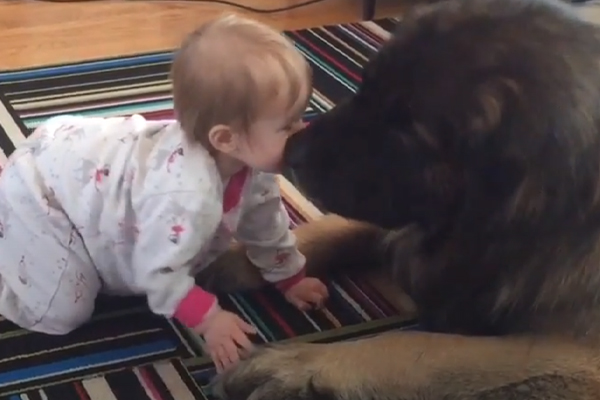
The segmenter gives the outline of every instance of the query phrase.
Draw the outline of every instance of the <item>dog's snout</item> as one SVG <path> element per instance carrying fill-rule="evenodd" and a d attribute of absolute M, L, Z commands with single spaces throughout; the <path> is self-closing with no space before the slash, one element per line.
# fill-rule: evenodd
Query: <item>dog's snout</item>
<path fill-rule="evenodd" d="M 284 151 L 284 164 L 289 168 L 294 169 L 300 167 L 304 162 L 306 154 L 306 145 L 302 131 L 295 134 L 289 138 L 286 144 Z"/>

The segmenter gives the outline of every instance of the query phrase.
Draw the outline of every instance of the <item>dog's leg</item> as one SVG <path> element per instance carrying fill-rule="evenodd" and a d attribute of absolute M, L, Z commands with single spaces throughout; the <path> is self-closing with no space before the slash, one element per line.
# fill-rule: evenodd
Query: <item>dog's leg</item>
<path fill-rule="evenodd" d="M 315 399 L 364 400 L 429 400 L 450 399 L 475 400 L 596 400 L 600 392 L 597 351 L 561 342 L 541 339 L 465 337 L 450 335 L 408 332 L 387 334 L 361 340 L 331 344 L 299 344 L 277 345 L 260 349 L 236 367 L 216 379 L 214 392 L 218 397 L 228 400 L 311 400 Z"/>
<path fill-rule="evenodd" d="M 382 264 L 386 267 L 379 269 L 367 269 L 363 278 L 397 310 L 398 314 L 411 318 L 417 318 L 417 308 L 415 303 L 402 289 L 402 278 L 412 267 L 419 258 L 424 236 L 421 230 L 412 224 L 406 227 L 383 234 L 378 244 L 379 253 L 382 259 Z"/>
<path fill-rule="evenodd" d="M 307 262 L 306 266 L 308 276 L 324 276 L 335 270 L 354 268 L 368 269 L 380 266 L 379 243 L 383 234 L 382 230 L 369 224 L 354 221 L 350 221 L 335 215 L 325 215 L 317 220 L 298 226 L 294 231 L 297 237 L 299 250 L 306 256 Z M 243 245 L 234 244 L 230 250 L 224 254 L 198 275 L 198 282 L 208 290 L 219 293 L 257 289 L 265 284 L 257 269 L 246 257 Z"/>
<path fill-rule="evenodd" d="M 414 302 L 399 286 L 395 281 L 389 270 L 385 268 L 368 271 L 364 274 L 364 279 L 384 298 L 398 311 L 398 315 L 404 316 L 408 319 L 417 319 L 417 308 Z"/>

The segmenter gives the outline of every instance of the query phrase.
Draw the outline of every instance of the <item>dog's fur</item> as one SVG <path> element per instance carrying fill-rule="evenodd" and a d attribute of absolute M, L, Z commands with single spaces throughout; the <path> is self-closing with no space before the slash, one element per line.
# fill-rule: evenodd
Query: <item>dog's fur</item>
<path fill-rule="evenodd" d="M 600 399 L 600 92 L 600 29 L 579 19 L 570 5 L 550 0 L 448 0 L 415 10 L 404 18 L 390 40 L 366 66 L 359 92 L 313 122 L 306 130 L 290 139 L 285 158 L 306 194 L 325 209 L 349 219 L 342 223 L 339 217 L 328 217 L 297 232 L 313 273 L 335 260 L 348 260 L 343 253 L 379 261 L 401 289 L 414 299 L 424 328 L 439 333 L 391 333 L 351 343 L 276 346 L 259 351 L 220 379 L 217 393 L 229 399 L 461 399 L 496 400 L 525 399 Z M 314 234 L 324 226 L 329 228 L 316 248 Z"/>

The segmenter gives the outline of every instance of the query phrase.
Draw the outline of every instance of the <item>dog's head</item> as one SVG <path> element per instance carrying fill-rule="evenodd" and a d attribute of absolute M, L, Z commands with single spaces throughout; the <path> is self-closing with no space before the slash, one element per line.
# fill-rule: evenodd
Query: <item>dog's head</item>
<path fill-rule="evenodd" d="M 467 223 L 502 224 L 509 220 L 542 220 L 556 222 L 600 199 L 598 188 L 600 152 L 598 126 L 600 119 L 600 43 L 596 28 L 579 20 L 568 5 L 548 0 L 448 0 L 415 11 L 404 18 L 390 38 L 364 68 L 362 82 L 357 93 L 313 121 L 307 128 L 290 139 L 285 158 L 303 191 L 327 210 L 351 218 L 364 220 L 390 228 L 412 223 L 437 224 L 450 219 L 460 218 Z"/>

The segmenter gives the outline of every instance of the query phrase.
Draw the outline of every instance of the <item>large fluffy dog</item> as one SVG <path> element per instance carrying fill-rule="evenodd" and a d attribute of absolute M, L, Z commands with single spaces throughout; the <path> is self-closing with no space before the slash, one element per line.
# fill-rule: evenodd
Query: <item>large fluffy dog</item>
<path fill-rule="evenodd" d="M 568 4 L 547 0 L 449 0 L 411 12 L 399 25 L 395 33 L 367 66 L 358 93 L 312 123 L 306 130 L 291 139 L 286 158 L 306 194 L 329 211 L 350 219 L 330 217 L 301 228 L 297 233 L 314 273 L 328 265 L 349 266 L 348 260 L 357 260 L 358 265 L 374 265 L 374 259 L 416 303 L 423 324 L 431 333 L 391 333 L 350 343 L 275 346 L 260 350 L 220 379 L 218 394 L 229 399 L 273 400 L 296 399 L 399 399 L 430 400 L 600 399 L 600 168 L 600 29 L 581 21 Z M 249 268 L 230 289 L 257 283 Z M 215 286 L 228 271 L 223 269 L 211 278 Z"/>

